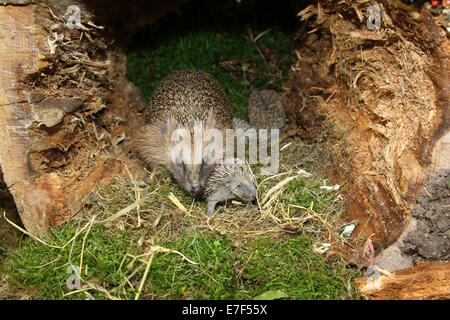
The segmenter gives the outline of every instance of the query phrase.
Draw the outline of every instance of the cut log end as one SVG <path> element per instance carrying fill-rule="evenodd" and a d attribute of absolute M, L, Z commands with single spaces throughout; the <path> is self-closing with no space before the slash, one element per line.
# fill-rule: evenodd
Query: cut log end
<path fill-rule="evenodd" d="M 450 261 L 433 263 L 429 262 L 422 263 L 414 267 L 404 269 L 396 271 L 389 275 L 383 274 L 378 280 L 370 280 L 367 278 L 359 278 L 355 280 L 355 284 L 361 295 L 366 299 L 383 300 L 427 300 L 450 299 Z"/>

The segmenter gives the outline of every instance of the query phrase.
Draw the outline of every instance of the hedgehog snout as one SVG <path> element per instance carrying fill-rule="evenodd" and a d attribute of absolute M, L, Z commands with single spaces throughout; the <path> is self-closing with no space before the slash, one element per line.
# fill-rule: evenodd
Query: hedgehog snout
<path fill-rule="evenodd" d="M 192 186 L 191 191 L 190 189 L 191 194 L 195 196 L 196 197 L 200 197 L 202 195 L 203 191 L 202 187 L 198 185 L 194 185 L 196 186 Z"/>

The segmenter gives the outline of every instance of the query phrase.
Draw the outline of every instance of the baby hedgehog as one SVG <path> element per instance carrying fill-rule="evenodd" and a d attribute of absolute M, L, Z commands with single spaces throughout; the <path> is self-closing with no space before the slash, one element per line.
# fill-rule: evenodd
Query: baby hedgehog
<path fill-rule="evenodd" d="M 246 131 L 253 128 L 248 122 L 242 119 L 238 118 L 233 118 L 233 128 L 234 130 L 241 129 L 244 131 Z"/>
<path fill-rule="evenodd" d="M 255 91 L 250 95 L 248 103 L 248 115 L 251 125 L 257 129 L 281 129 L 285 126 L 287 121 L 283 105 L 282 99 L 279 93 L 273 90 L 263 90 L 259 91 Z"/>
<path fill-rule="evenodd" d="M 236 158 L 225 160 L 221 163 L 216 164 L 214 171 L 211 174 L 206 184 L 204 195 L 207 201 L 207 210 L 206 215 L 210 216 L 214 215 L 214 211 L 217 204 L 224 201 L 235 199 L 250 203 L 252 201 L 256 199 L 256 187 L 251 174 L 246 164 L 241 160 Z"/>

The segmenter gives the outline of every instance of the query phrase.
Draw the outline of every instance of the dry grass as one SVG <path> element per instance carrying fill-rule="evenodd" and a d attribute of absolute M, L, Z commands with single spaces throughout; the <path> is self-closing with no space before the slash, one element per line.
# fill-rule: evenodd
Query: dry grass
<path fill-rule="evenodd" d="M 257 183 L 257 204 L 249 210 L 246 205 L 237 201 L 233 201 L 220 206 L 214 217 L 207 217 L 205 213 L 206 207 L 203 200 L 194 199 L 182 191 L 172 180 L 166 170 L 158 167 L 145 181 L 137 181 L 130 173 L 129 178 L 115 177 L 111 185 L 100 187 L 87 198 L 84 205 L 85 218 L 97 215 L 104 215 L 94 223 L 102 223 L 108 226 L 115 226 L 120 229 L 145 230 L 161 238 L 167 238 L 193 228 L 199 230 L 228 235 L 232 238 L 249 238 L 265 235 L 273 235 L 287 233 L 300 233 L 304 231 L 314 234 L 321 240 L 328 242 L 338 238 L 338 233 L 341 226 L 339 220 L 340 214 L 343 208 L 344 200 L 339 192 L 323 188 L 325 181 L 316 173 L 309 172 L 302 168 L 313 169 L 311 165 L 320 163 L 320 147 L 306 145 L 298 139 L 290 139 L 281 146 L 288 145 L 280 154 L 280 172 L 273 176 L 258 175 L 259 170 L 256 165 L 251 167 Z M 298 199 L 298 194 L 302 194 L 302 199 Z"/>

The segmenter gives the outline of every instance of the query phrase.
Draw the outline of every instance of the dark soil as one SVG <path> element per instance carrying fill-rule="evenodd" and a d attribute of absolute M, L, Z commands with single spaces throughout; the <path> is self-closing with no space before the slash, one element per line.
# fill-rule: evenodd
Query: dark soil
<path fill-rule="evenodd" d="M 429 180 L 424 189 L 417 199 L 417 204 L 412 211 L 412 215 L 417 221 L 417 226 L 415 230 L 408 233 L 403 242 L 399 247 L 403 253 L 412 257 L 415 263 L 421 260 L 435 261 L 440 260 L 449 260 L 450 254 L 450 169 L 446 169 L 430 175 Z"/>
<path fill-rule="evenodd" d="M 9 248 L 14 248 L 18 247 L 20 239 L 21 233 L 20 231 L 16 229 L 11 225 L 3 218 L 4 212 L 6 217 L 18 225 L 22 226 L 19 215 L 15 206 L 14 201 L 5 184 L 0 170 L 0 263 L 3 256 Z"/>

